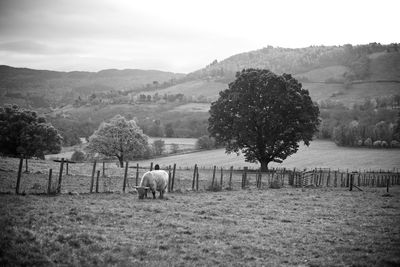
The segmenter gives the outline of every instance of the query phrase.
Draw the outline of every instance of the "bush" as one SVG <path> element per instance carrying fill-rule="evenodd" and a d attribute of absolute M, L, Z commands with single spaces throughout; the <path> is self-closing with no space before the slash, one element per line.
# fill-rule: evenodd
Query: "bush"
<path fill-rule="evenodd" d="M 196 148 L 201 149 L 212 149 L 216 147 L 216 143 L 215 139 L 206 135 L 199 137 L 198 140 L 196 142 Z"/>
<path fill-rule="evenodd" d="M 85 160 L 86 156 L 84 152 L 79 150 L 75 150 L 71 157 L 71 161 L 73 161 L 80 162 Z"/>
<path fill-rule="evenodd" d="M 160 140 L 155 140 L 153 143 L 154 154 L 157 156 L 163 155 L 161 154 L 164 152 L 165 148 L 165 142 L 163 140 L 159 139 Z"/>
<path fill-rule="evenodd" d="M 171 149 L 171 153 L 177 153 L 179 150 L 179 145 L 174 143 L 173 142 L 170 146 Z"/>
<path fill-rule="evenodd" d="M 365 147 L 366 146 L 370 146 L 368 147 L 372 146 L 372 139 L 371 138 L 367 138 L 364 142 Z"/>
<path fill-rule="evenodd" d="M 378 140 L 374 142 L 373 141 L 373 146 L 377 148 L 381 147 L 382 145 L 382 141 Z"/>
<path fill-rule="evenodd" d="M 400 148 L 400 142 L 396 140 L 392 140 L 390 144 L 392 146 L 390 147 L 396 148 Z"/>

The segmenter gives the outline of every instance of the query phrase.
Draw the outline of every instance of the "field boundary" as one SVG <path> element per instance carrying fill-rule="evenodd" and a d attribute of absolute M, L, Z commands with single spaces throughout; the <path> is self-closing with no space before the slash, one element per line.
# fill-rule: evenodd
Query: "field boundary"
<path fill-rule="evenodd" d="M 370 187 L 386 187 L 388 192 L 391 186 L 400 185 L 400 172 L 396 170 L 362 170 L 354 171 L 324 168 L 306 169 L 297 169 L 273 168 L 265 172 L 247 167 L 234 169 L 234 165 L 229 168 L 215 166 L 211 168 L 200 167 L 197 163 L 192 167 L 179 167 L 176 163 L 160 167 L 169 173 L 168 192 L 199 191 L 203 190 L 210 191 L 277 188 L 287 187 L 298 188 L 347 188 L 352 189 L 353 185 L 357 188 Z M 52 194 L 69 193 L 132 192 L 134 186 L 139 185 L 141 178 L 145 171 L 153 170 L 153 162 L 148 166 L 140 166 L 139 163 L 125 162 L 124 168 L 119 168 L 115 162 L 99 161 L 78 163 L 62 159 L 53 161 L 30 160 L 22 159 L 18 160 L 9 158 L 9 169 L 0 168 L 0 192 L 4 193 L 27 194 Z"/>

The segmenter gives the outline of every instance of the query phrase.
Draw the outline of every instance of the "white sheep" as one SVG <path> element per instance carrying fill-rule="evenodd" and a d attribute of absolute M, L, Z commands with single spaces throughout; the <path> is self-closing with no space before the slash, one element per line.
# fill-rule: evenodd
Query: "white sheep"
<path fill-rule="evenodd" d="M 160 191 L 160 197 L 158 198 L 162 199 L 166 190 L 168 183 L 168 176 L 169 176 L 167 172 L 163 170 L 152 170 L 154 171 L 149 171 L 144 174 L 141 179 L 140 185 L 137 187 L 135 187 L 138 192 L 139 196 L 139 199 L 143 199 L 145 196 L 147 199 L 147 191 L 150 190 L 153 195 L 153 199 L 157 198 L 155 197 L 156 191 Z"/>

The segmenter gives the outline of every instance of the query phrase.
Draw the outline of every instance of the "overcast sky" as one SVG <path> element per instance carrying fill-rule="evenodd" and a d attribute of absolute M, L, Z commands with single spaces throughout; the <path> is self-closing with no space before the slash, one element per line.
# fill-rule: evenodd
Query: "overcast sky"
<path fill-rule="evenodd" d="M 66 71 L 73 70 L 96 71 L 109 68 L 123 69 L 127 68 L 152 69 L 187 73 L 203 67 L 216 59 L 220 61 L 232 55 L 262 48 L 268 45 L 294 48 L 320 45 L 366 44 L 372 42 L 387 44 L 400 41 L 400 22 L 399 17 L 400 1 L 396 0 L 363 1 L 341 0 L 291 0 L 258 0 L 195 0 L 104 0 L 0 0 L 0 63 L 13 66 Z"/>

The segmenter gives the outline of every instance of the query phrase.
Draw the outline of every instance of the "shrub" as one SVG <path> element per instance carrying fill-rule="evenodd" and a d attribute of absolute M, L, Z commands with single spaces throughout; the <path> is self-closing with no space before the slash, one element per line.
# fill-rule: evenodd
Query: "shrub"
<path fill-rule="evenodd" d="M 215 148 L 216 143 L 214 138 L 210 137 L 206 135 L 199 137 L 197 141 L 196 142 L 196 148 L 201 149 L 211 149 Z"/>
<path fill-rule="evenodd" d="M 174 143 L 173 142 L 170 146 L 171 149 L 171 153 L 177 153 L 179 150 L 179 145 Z"/>
<path fill-rule="evenodd" d="M 382 141 L 381 143 L 381 147 L 386 148 L 388 147 L 388 143 L 386 141 Z"/>
<path fill-rule="evenodd" d="M 372 139 L 371 138 L 367 138 L 364 142 L 364 145 L 367 146 L 372 146 Z"/>
<path fill-rule="evenodd" d="M 392 140 L 390 144 L 392 146 L 390 147 L 396 148 L 400 148 L 400 142 L 396 140 Z"/>
<path fill-rule="evenodd" d="M 373 141 L 373 146 L 377 148 L 381 147 L 382 145 L 382 141 L 378 140 L 374 142 Z"/>
<path fill-rule="evenodd" d="M 71 161 L 73 161 L 80 162 L 85 160 L 86 156 L 84 152 L 79 150 L 75 150 L 71 157 Z"/>
<path fill-rule="evenodd" d="M 155 140 L 152 145 L 153 145 L 154 153 L 157 156 L 161 156 L 165 149 L 165 142 L 163 140 L 159 139 L 160 140 Z"/>

